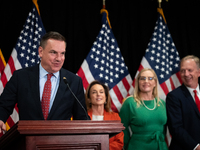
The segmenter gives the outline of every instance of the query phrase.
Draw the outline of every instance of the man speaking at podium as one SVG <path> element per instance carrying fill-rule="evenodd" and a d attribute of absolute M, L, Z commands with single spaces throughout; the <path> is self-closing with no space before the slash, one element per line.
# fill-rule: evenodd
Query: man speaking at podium
<path fill-rule="evenodd" d="M 4 130 L 6 130 L 5 122 L 12 113 L 14 107 L 16 103 L 18 104 L 19 114 L 19 120 L 70 120 L 72 115 L 74 120 L 87 120 L 88 118 L 86 111 L 85 113 L 86 108 L 83 87 L 81 78 L 74 74 L 62 68 L 65 58 L 66 45 L 65 38 L 60 34 L 56 32 L 49 32 L 44 35 L 41 40 L 40 45 L 38 49 L 39 55 L 41 59 L 41 64 L 32 67 L 16 70 L 10 80 L 8 81 L 0 98 L 0 134 Z"/>

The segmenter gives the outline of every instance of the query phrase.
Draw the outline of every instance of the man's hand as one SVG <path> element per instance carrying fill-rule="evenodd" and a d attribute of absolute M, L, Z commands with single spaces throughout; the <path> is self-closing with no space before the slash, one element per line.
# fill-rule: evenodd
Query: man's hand
<path fill-rule="evenodd" d="M 6 126 L 3 121 L 0 120 L 0 133 L 3 133 L 1 132 L 6 131 Z"/>

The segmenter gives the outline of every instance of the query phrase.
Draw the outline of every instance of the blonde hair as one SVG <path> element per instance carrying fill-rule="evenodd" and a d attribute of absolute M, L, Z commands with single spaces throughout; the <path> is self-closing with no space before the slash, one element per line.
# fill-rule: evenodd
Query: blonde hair
<path fill-rule="evenodd" d="M 101 85 L 104 89 L 106 97 L 106 103 L 104 105 L 104 109 L 108 112 L 112 111 L 111 110 L 111 101 L 109 92 L 109 88 L 104 84 L 96 80 L 94 80 L 94 81 L 90 83 L 86 90 L 85 96 L 86 106 L 87 106 L 87 110 L 90 110 L 92 107 L 90 99 L 90 91 L 91 87 L 97 84 Z"/>
<path fill-rule="evenodd" d="M 198 57 L 193 55 L 188 55 L 184 57 L 183 57 L 180 62 L 180 67 L 181 65 L 181 63 L 189 59 L 193 59 L 195 62 L 199 70 L 200 66 L 200 61 Z"/>
<path fill-rule="evenodd" d="M 156 74 L 154 70 L 149 68 L 145 68 L 141 70 L 137 76 L 135 80 L 135 87 L 133 96 L 137 104 L 137 106 L 140 106 L 142 104 L 141 101 L 141 97 L 139 95 L 140 91 L 139 86 L 139 79 L 142 73 L 146 71 L 151 71 L 153 73 L 155 82 L 156 82 L 156 86 L 154 87 L 152 95 L 156 98 L 157 98 L 157 106 L 160 106 L 159 102 L 160 103 L 162 103 L 159 97 L 158 92 L 158 79 Z"/>

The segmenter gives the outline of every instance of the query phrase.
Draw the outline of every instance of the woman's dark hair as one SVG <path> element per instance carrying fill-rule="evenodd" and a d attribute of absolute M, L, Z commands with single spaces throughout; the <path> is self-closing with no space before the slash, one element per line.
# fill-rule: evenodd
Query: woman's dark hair
<path fill-rule="evenodd" d="M 108 112 L 112 111 L 111 110 L 111 102 L 110 98 L 109 89 L 106 85 L 96 80 L 94 80 L 94 81 L 90 83 L 86 90 L 85 98 L 86 102 L 87 110 L 91 109 L 92 106 L 90 100 L 90 91 L 91 87 L 97 84 L 101 85 L 104 89 L 106 97 L 106 103 L 104 105 L 104 109 Z"/>

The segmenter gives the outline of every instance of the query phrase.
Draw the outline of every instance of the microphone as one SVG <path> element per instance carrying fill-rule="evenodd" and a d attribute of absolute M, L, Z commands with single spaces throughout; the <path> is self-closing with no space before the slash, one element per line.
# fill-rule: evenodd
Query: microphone
<path fill-rule="evenodd" d="M 91 120 L 89 117 L 87 112 L 81 103 L 75 95 L 71 89 L 69 85 L 66 77 L 63 77 L 63 80 L 68 87 L 70 91 L 76 100 L 80 105 L 84 111 L 87 117 L 87 120 Z"/>

